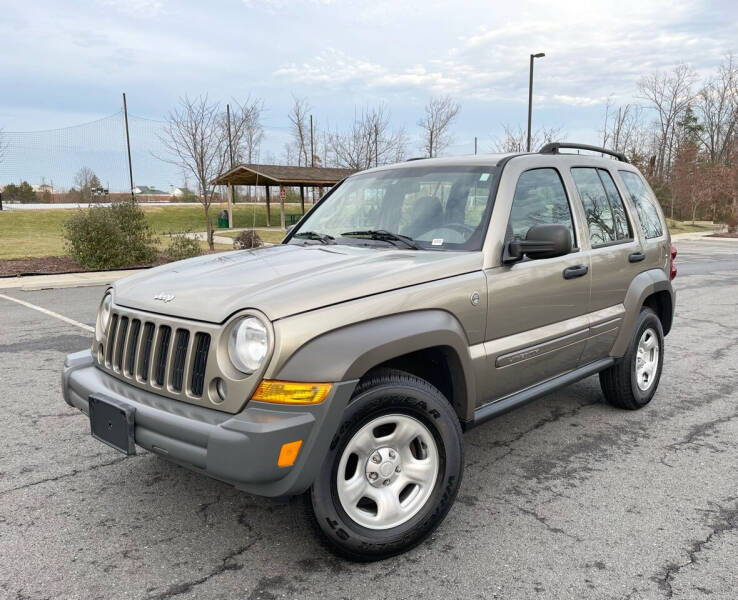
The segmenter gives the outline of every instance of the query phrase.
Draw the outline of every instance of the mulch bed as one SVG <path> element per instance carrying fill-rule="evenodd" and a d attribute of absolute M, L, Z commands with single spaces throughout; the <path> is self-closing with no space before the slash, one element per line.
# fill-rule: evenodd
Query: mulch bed
<path fill-rule="evenodd" d="M 74 273 L 89 272 L 93 271 L 82 266 L 69 256 L 53 256 L 49 257 L 16 259 L 4 259 L 0 260 L 0 277 L 11 277 L 25 275 L 41 275 Z M 134 265 L 124 268 L 128 269 L 144 268 L 161 265 L 167 262 L 165 255 L 160 255 L 154 263 L 146 265 Z"/>

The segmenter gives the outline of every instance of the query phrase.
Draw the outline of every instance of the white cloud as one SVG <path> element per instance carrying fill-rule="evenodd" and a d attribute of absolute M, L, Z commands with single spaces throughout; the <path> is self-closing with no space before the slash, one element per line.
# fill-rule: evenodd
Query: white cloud
<path fill-rule="evenodd" d="M 145 18 L 152 18 L 158 16 L 164 12 L 164 5 L 162 1 L 158 0 L 102 0 L 101 3 L 104 6 L 109 7 L 129 16 Z"/>

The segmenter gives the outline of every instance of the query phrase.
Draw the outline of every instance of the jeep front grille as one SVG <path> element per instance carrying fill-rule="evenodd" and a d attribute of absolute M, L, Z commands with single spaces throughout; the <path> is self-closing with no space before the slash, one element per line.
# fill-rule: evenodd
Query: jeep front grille
<path fill-rule="evenodd" d="M 211 338 L 210 332 L 198 331 L 197 325 L 193 323 L 183 326 L 181 322 L 167 324 L 157 316 L 116 310 L 111 316 L 106 345 L 101 348 L 98 362 L 102 368 L 136 385 L 179 399 L 198 399 L 203 395 Z"/>

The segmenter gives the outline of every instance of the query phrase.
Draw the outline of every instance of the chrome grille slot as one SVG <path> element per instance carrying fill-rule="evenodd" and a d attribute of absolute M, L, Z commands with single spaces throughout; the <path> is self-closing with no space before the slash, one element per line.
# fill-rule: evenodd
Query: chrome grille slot
<path fill-rule="evenodd" d="M 205 376 L 205 371 L 211 338 L 209 334 L 198 332 L 195 336 L 195 353 L 192 371 L 191 384 L 191 391 L 192 395 L 198 397 L 202 396 Z"/>
<path fill-rule="evenodd" d="M 142 345 L 142 355 L 140 361 L 139 372 L 138 370 L 139 376 L 142 381 L 147 381 L 150 367 L 151 357 L 154 335 L 154 324 L 150 322 L 147 322 L 144 327 L 144 331 Z"/>
<path fill-rule="evenodd" d="M 158 341 L 156 353 L 155 370 L 155 381 L 158 386 L 163 386 L 164 384 L 168 362 L 168 358 L 170 347 L 171 327 L 162 324 L 159 329 Z"/>
<path fill-rule="evenodd" d="M 124 373 L 128 377 L 133 377 L 136 362 L 136 358 L 140 333 L 141 323 L 139 319 L 133 319 L 131 323 L 131 329 Z"/>
<path fill-rule="evenodd" d="M 105 361 L 107 366 L 111 366 L 113 357 L 113 353 L 115 345 L 117 332 L 118 318 L 118 314 L 113 314 L 111 317 L 111 321 L 110 328 L 108 333 L 107 344 L 105 355 Z"/>
<path fill-rule="evenodd" d="M 122 370 L 122 362 L 128 330 L 129 321 L 128 317 L 122 316 L 119 321 L 119 328 L 116 336 L 115 353 L 114 352 L 115 359 L 113 363 L 113 368 L 117 370 Z"/>
<path fill-rule="evenodd" d="M 171 382 L 172 389 L 177 392 L 181 392 L 184 378 L 185 367 L 190 335 L 189 331 L 185 329 L 177 329 L 175 335 L 173 360 Z"/>
<path fill-rule="evenodd" d="M 198 322 L 140 311 L 121 306 L 114 306 L 110 318 L 107 335 L 98 354 L 98 367 L 121 380 L 156 394 L 178 400 L 211 408 L 215 406 L 208 393 L 209 381 L 219 373 L 215 348 L 222 325 Z M 249 394 L 249 389 L 241 398 Z"/>

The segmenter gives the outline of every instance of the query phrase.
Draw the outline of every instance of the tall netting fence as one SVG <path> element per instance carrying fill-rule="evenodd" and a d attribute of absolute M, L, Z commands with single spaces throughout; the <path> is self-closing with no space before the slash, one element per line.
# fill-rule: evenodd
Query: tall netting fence
<path fill-rule="evenodd" d="M 101 119 L 75 126 L 41 131 L 20 132 L 2 131 L 3 156 L 0 162 L 0 186 L 28 182 L 36 192 L 46 190 L 57 196 L 63 196 L 72 188 L 79 188 L 81 169 L 89 170 L 97 177 L 101 186 L 111 193 L 128 193 L 130 189 L 124 115 L 122 110 Z M 184 174 L 178 167 L 166 161 L 167 154 L 160 139 L 165 123 L 128 114 L 134 187 L 143 187 L 169 193 L 174 189 L 186 185 Z"/>

